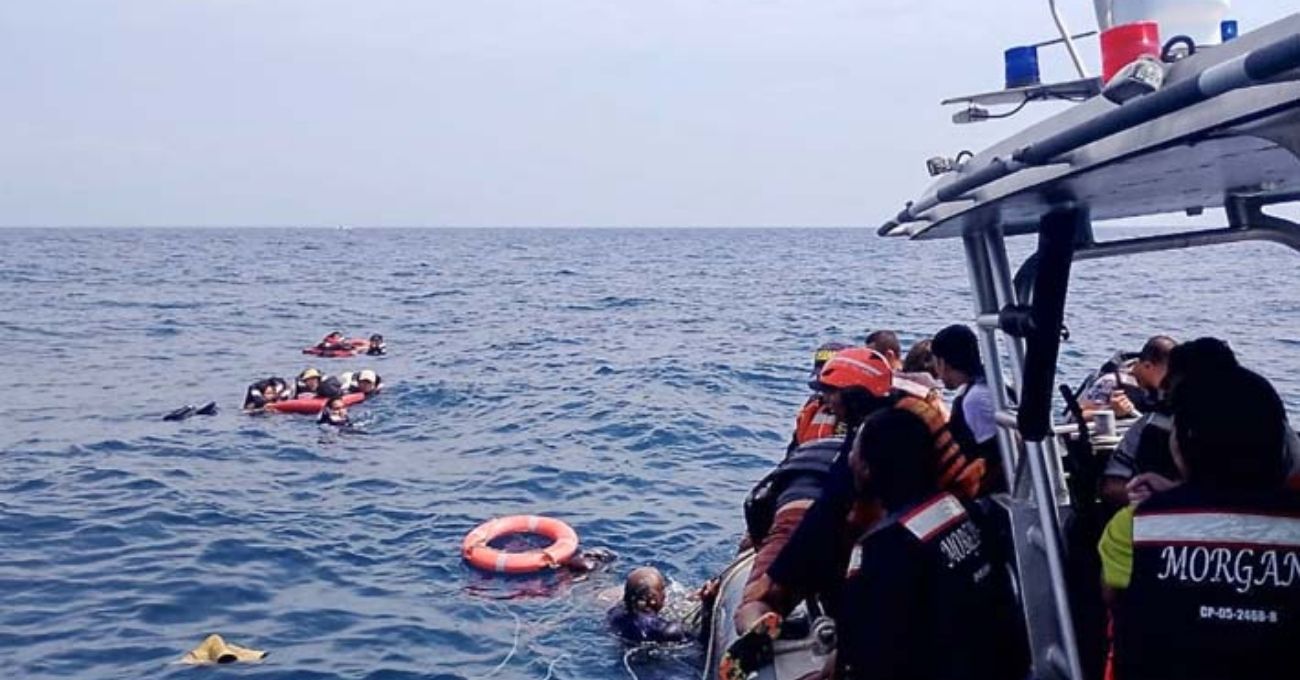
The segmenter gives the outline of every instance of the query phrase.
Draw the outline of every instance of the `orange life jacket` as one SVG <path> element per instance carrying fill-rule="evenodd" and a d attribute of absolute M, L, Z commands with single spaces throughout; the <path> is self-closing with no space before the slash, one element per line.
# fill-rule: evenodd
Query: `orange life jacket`
<path fill-rule="evenodd" d="M 800 411 L 796 419 L 795 438 L 795 445 L 799 446 L 814 440 L 832 437 L 843 434 L 838 419 L 833 412 L 826 408 L 819 396 L 811 396 Z"/>
<path fill-rule="evenodd" d="M 948 429 L 945 415 L 926 400 L 907 394 L 896 400 L 895 406 L 916 415 L 926 426 L 933 436 L 940 476 L 940 487 L 968 499 L 973 499 L 982 492 L 986 468 L 985 462 L 980 459 L 971 460 L 966 457 Z"/>

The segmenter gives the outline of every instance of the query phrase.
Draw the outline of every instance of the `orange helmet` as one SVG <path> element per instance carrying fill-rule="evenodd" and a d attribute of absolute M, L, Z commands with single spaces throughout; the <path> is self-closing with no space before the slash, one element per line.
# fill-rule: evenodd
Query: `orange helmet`
<path fill-rule="evenodd" d="M 836 389 L 861 388 L 881 398 L 890 392 L 892 383 L 892 370 L 888 361 L 884 356 L 874 350 L 863 347 L 855 347 L 840 351 L 827 361 L 816 378 L 809 383 L 811 388 L 821 391 Z"/>

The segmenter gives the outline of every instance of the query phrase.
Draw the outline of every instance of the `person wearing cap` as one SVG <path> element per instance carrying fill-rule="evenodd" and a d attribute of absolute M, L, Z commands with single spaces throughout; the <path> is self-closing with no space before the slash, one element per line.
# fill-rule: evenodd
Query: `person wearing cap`
<path fill-rule="evenodd" d="M 795 430 L 787 450 L 787 455 L 801 445 L 810 441 L 836 435 L 837 427 L 841 436 L 843 432 L 833 411 L 828 408 L 823 394 L 813 386 L 813 392 L 801 408 L 796 418 Z M 825 364 L 837 353 L 849 347 L 845 342 L 829 341 L 819 346 L 815 352 L 811 377 L 815 381 Z"/>
<path fill-rule="evenodd" d="M 320 387 L 323 376 L 321 372 L 315 367 L 309 367 L 301 372 L 296 379 L 294 393 L 296 398 L 306 398 L 315 397 Z"/>
<path fill-rule="evenodd" d="M 828 393 L 848 426 L 846 436 L 835 441 L 837 448 L 826 468 L 804 467 L 797 472 L 824 470 L 814 477 L 799 479 L 803 486 L 779 478 L 769 491 L 762 482 L 750 496 L 757 499 L 778 489 L 776 515 L 762 542 L 734 621 L 740 637 L 728 648 L 719 666 L 719 675 L 728 680 L 744 678 L 772 658 L 772 642 L 779 634 L 781 620 L 804 598 L 819 598 L 832 617 L 849 558 L 849 547 L 883 515 L 880 505 L 857 497 L 845 443 L 852 441 L 862 420 L 884 409 L 897 410 L 930 431 L 940 487 L 968 499 L 980 494 L 985 470 L 982 460 L 967 460 L 947 430 L 943 415 L 924 400 L 895 389 L 888 360 L 870 348 L 853 348 L 839 353 L 825 365 L 816 385 Z M 794 503 L 799 515 L 781 517 L 780 507 Z M 791 499 L 780 497 L 792 487 L 796 490 Z"/>
<path fill-rule="evenodd" d="M 958 390 L 952 409 L 949 427 L 952 434 L 965 454 L 983 459 L 991 474 L 990 484 L 999 488 L 1005 486 L 997 440 L 996 409 L 992 392 L 988 386 L 976 336 L 966 325 L 955 324 L 944 328 L 935 335 L 931 343 L 935 369 L 946 388 Z"/>
<path fill-rule="evenodd" d="M 795 603 L 783 601 L 779 589 L 773 589 L 766 569 L 781 552 L 807 510 L 820 495 L 845 440 L 842 430 L 838 435 L 807 441 L 797 447 L 750 492 L 745 504 L 747 531 L 757 551 L 734 621 L 738 632 L 746 631 L 764 614 L 775 609 L 788 610 Z M 891 390 L 891 371 L 887 359 L 876 351 L 865 348 L 849 348 L 838 352 L 825 363 L 819 375 L 808 384 L 822 396 L 824 406 L 847 431 L 853 428 L 870 413 L 886 405 L 885 399 Z"/>
<path fill-rule="evenodd" d="M 364 370 L 346 373 L 339 377 L 344 393 L 359 393 L 369 396 L 382 387 L 382 380 L 373 369 L 364 369 Z"/>

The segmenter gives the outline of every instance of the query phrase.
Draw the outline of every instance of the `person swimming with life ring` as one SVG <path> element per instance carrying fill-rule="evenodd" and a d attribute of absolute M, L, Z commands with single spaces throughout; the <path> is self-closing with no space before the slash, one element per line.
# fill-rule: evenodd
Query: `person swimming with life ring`
<path fill-rule="evenodd" d="M 614 561 L 618 556 L 605 548 L 579 549 L 578 535 L 569 525 L 555 518 L 530 515 L 515 515 L 489 519 L 466 534 L 461 547 L 462 556 L 468 564 L 484 572 L 503 574 L 525 574 L 557 570 L 583 578 Z M 680 643 L 698 639 L 702 631 L 708 629 L 707 622 L 719 582 L 714 578 L 692 594 L 671 598 L 667 579 L 655 567 L 645 566 L 634 569 L 629 573 L 619 596 L 617 587 L 604 590 L 596 598 L 599 603 L 615 603 L 606 613 L 606 622 L 622 640 L 631 644 L 654 643 Z M 520 550 L 493 546 L 502 538 L 520 534 L 541 536 L 551 541 L 546 547 Z"/>
<path fill-rule="evenodd" d="M 632 644 L 656 643 L 661 644 L 676 644 L 699 640 L 709 628 L 709 619 L 719 583 L 716 579 L 708 581 L 698 591 L 683 593 L 672 593 L 668 579 L 654 566 L 641 566 L 629 572 L 623 585 L 621 600 L 606 612 L 606 621 L 611 630 L 623 641 Z"/>

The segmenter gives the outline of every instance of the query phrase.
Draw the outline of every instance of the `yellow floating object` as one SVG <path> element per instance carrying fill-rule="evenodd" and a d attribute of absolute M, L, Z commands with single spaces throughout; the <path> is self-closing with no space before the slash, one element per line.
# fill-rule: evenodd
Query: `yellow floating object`
<path fill-rule="evenodd" d="M 199 646 L 189 652 L 181 659 L 181 663 L 192 665 L 219 664 L 233 663 L 238 661 L 247 662 L 258 662 L 265 658 L 269 652 L 246 648 L 227 643 L 219 634 L 211 634 L 201 642 Z"/>

